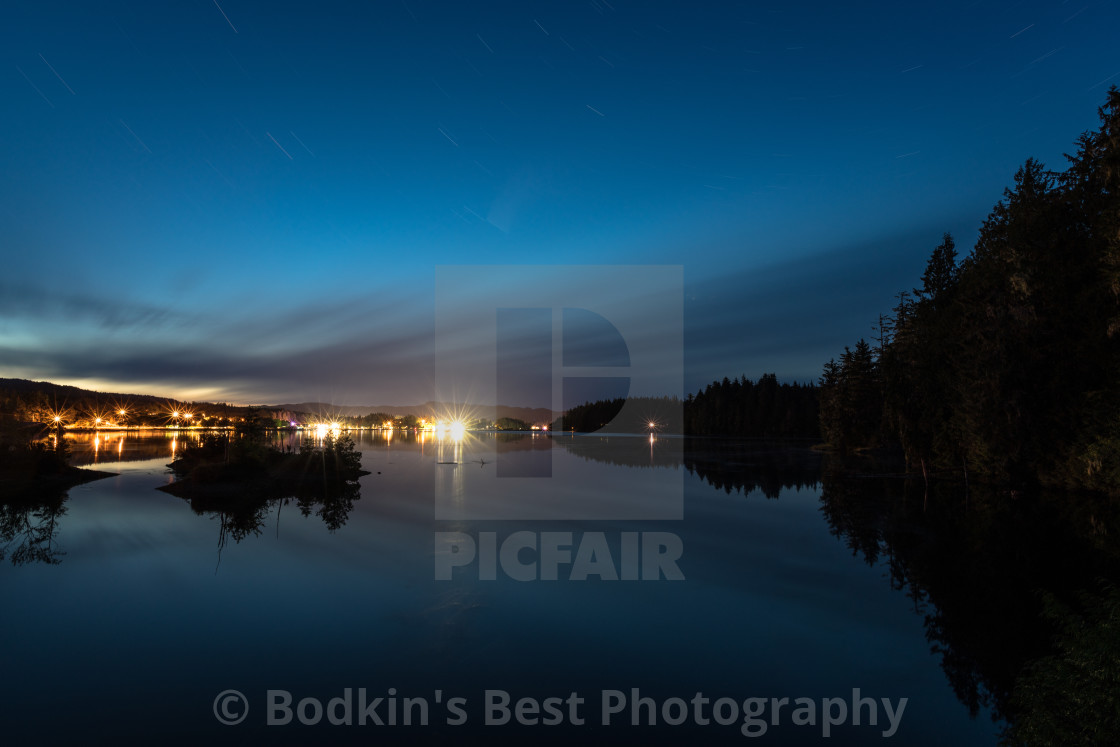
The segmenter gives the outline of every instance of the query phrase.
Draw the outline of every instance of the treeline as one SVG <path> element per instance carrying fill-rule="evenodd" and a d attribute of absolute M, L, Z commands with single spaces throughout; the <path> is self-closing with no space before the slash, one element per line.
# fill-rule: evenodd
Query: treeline
<path fill-rule="evenodd" d="M 186 402 L 149 395 L 108 393 L 86 390 L 71 386 L 17 379 L 0 379 L 0 420 L 12 420 L 25 423 L 51 424 L 57 416 L 63 424 L 90 427 L 102 424 L 161 427 L 178 420 L 171 415 L 175 412 L 191 413 L 191 423 L 199 425 L 219 425 L 223 418 L 226 422 L 245 417 L 247 408 L 224 403 L 208 403 Z"/>
<path fill-rule="evenodd" d="M 685 432 L 691 435 L 724 435 L 759 438 L 819 438 L 818 393 L 813 384 L 779 383 L 775 374 L 769 372 L 753 382 L 743 376 L 733 381 L 725 377 L 721 382 L 714 382 L 686 400 L 684 410 Z"/>
<path fill-rule="evenodd" d="M 657 432 L 694 435 L 711 435 L 762 438 L 819 438 L 818 389 L 811 384 L 779 383 L 775 374 L 769 373 L 753 382 L 745 377 L 714 382 L 683 401 L 675 397 L 636 397 L 591 402 L 572 408 L 553 424 L 553 429 L 586 432 L 621 432 L 630 433 Z"/>
<path fill-rule="evenodd" d="M 552 431 L 634 433 L 657 432 L 678 434 L 682 432 L 682 401 L 675 397 L 632 397 L 590 402 L 571 408 L 549 426 Z"/>
<path fill-rule="evenodd" d="M 842 452 L 869 446 L 898 446 L 911 469 L 969 472 L 1021 489 L 1039 483 L 1120 493 L 1120 227 L 1120 92 L 1113 86 L 1100 112 L 1100 129 L 1082 134 L 1064 172 L 1051 172 L 1029 158 L 983 224 L 973 251 L 959 263 L 954 242 L 948 233 L 932 253 L 918 289 L 900 294 L 891 315 L 882 318 L 874 346 L 862 340 L 825 366 L 820 385 L 822 435 Z"/>

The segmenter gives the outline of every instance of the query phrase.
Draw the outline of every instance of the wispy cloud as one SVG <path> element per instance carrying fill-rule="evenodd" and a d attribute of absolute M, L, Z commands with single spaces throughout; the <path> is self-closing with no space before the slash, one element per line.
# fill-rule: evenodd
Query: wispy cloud
<path fill-rule="evenodd" d="M 186 316 L 179 312 L 157 306 L 47 289 L 33 286 L 0 283 L 0 318 L 49 321 L 55 319 L 88 324 L 105 329 L 114 330 L 135 328 L 154 329 L 186 321 Z"/>

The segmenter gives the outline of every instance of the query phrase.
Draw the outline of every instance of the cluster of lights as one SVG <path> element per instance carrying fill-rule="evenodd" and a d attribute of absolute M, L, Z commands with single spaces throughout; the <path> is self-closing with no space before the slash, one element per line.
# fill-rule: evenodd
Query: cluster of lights
<path fill-rule="evenodd" d="M 129 427 L 128 420 L 136 411 L 123 404 L 117 403 L 110 409 L 90 409 L 81 413 L 66 409 L 53 409 L 46 411 L 42 417 L 42 422 L 57 427 L 73 426 L 111 429 Z M 169 408 L 161 413 L 165 421 L 170 421 L 167 427 L 172 428 L 214 425 L 227 420 L 231 422 L 238 419 L 207 415 L 185 410 Z M 158 413 L 148 412 L 153 416 Z"/>
<path fill-rule="evenodd" d="M 459 420 L 447 421 L 437 420 L 433 424 L 421 419 L 420 426 L 420 431 L 432 431 L 438 436 L 449 435 L 454 438 L 458 439 L 463 437 L 467 429 L 465 423 Z"/>
<path fill-rule="evenodd" d="M 332 422 L 330 423 L 318 423 L 312 426 L 316 434 L 317 438 L 323 439 L 330 435 L 336 438 L 341 432 L 341 425 L 337 422 Z"/>
<path fill-rule="evenodd" d="M 171 419 L 175 421 L 175 425 L 177 428 L 181 421 L 186 421 L 186 425 L 189 427 L 191 423 L 190 421 L 194 418 L 194 413 L 185 411 L 173 410 L 169 413 L 171 418 Z"/>
<path fill-rule="evenodd" d="M 415 429 L 421 433 L 432 432 L 440 436 L 449 435 L 457 439 L 462 438 L 468 430 L 466 419 L 460 417 L 434 420 L 419 418 Z M 189 427 L 196 423 L 202 425 L 204 421 L 211 421 L 215 424 L 228 420 L 224 417 L 201 415 L 186 410 L 168 409 L 163 416 L 174 422 L 169 428 Z M 126 427 L 124 422 L 130 411 L 122 406 L 114 411 L 90 412 L 87 421 L 97 428 L 107 428 Z M 344 429 L 338 420 L 302 425 L 296 421 L 288 421 L 292 427 L 313 430 L 321 439 L 329 434 L 336 436 Z M 46 413 L 46 421 L 60 428 L 69 417 L 66 412 L 59 410 Z M 391 420 L 385 420 L 379 427 L 392 432 L 398 426 Z M 532 426 L 533 430 L 548 431 L 549 426 Z M 244 422 L 245 418 L 228 418 L 231 422 L 237 420 Z M 657 427 L 656 423 L 649 421 L 651 431 Z M 110 414 L 117 416 L 115 420 Z"/>

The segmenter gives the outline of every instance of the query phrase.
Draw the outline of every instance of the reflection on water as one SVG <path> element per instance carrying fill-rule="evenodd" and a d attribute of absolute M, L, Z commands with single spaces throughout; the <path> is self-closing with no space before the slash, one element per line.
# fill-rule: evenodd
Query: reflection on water
<path fill-rule="evenodd" d="M 304 733 L 270 731 L 259 723 L 225 731 L 205 713 L 208 699 L 225 688 L 287 687 L 326 699 L 343 687 L 457 690 L 477 699 L 483 686 L 543 695 L 615 687 L 668 697 L 701 692 L 740 697 L 842 696 L 856 686 L 873 695 L 911 698 L 898 739 L 905 744 L 994 744 L 1001 723 L 1017 714 L 1010 695 L 1026 663 L 1049 651 L 1052 625 L 1039 618 L 1043 590 L 1069 602 L 1100 578 L 1119 579 L 1115 509 L 1053 498 L 1011 500 L 974 487 L 967 500 L 954 485 L 937 485 L 928 497 L 905 480 L 843 478 L 815 451 L 778 445 L 705 439 L 468 433 L 458 437 L 402 431 L 354 432 L 368 476 L 335 492 L 311 491 L 297 495 L 175 498 L 155 489 L 170 480 L 166 464 L 198 435 L 185 432 L 67 434 L 76 463 L 119 472 L 121 476 L 18 501 L 0 497 L 0 576 L 6 583 L 5 626 L 21 647 L 9 656 L 9 670 L 24 673 L 0 686 L 0 699 L 24 704 L 10 728 L 16 738 L 40 735 L 57 702 L 68 702 L 85 728 L 149 737 L 156 726 L 116 721 L 108 701 L 140 702 L 189 741 L 307 740 Z M 594 583 L 482 581 L 463 574 L 440 584 L 432 580 L 432 531 L 525 531 L 606 532 L 612 554 L 623 531 L 674 531 L 684 541 L 684 583 Z M 503 463 L 517 472 L 543 455 L 596 481 L 599 501 L 639 501 L 645 492 L 626 488 L 682 479 L 686 507 L 681 521 L 436 520 L 439 491 L 446 488 L 471 501 Z M 672 732 L 677 741 L 740 743 L 741 735 L 687 729 Z M 49 643 L 58 651 L 53 666 L 73 686 L 43 675 L 33 652 Z M 295 451 L 315 433 L 274 433 L 275 445 Z M 864 743 L 870 734 L 853 727 L 833 733 L 831 744 Z M 787 745 L 816 740 L 776 726 L 766 737 Z M 486 510 L 532 499 L 515 490 L 493 495 Z M 399 739 L 456 738 L 469 732 L 432 731 Z M 536 731 L 482 735 L 540 741 Z M 330 632 L 301 639 L 291 631 Z M 632 735 L 611 730 L 614 742 Z"/>
<path fill-rule="evenodd" d="M 59 546 L 57 535 L 62 519 L 66 513 L 66 490 L 54 490 L 33 498 L 22 496 L 18 498 L 0 499 L 0 563 L 7 559 L 15 566 L 31 563 L 43 563 L 52 565 L 60 563 L 64 553 Z"/>
<path fill-rule="evenodd" d="M 632 436 L 622 435 L 600 436 L 579 436 L 563 434 L 554 437 L 557 444 L 567 451 L 586 460 L 631 467 L 668 467 L 677 468 L 685 462 L 682 449 L 683 439 L 670 436 Z"/>
<path fill-rule="evenodd" d="M 994 721 L 1015 715 L 1011 695 L 1026 663 L 1049 653 L 1056 629 L 1043 616 L 1043 600 L 1048 596 L 1074 603 L 1079 591 L 1095 591 L 1100 579 L 1120 580 L 1120 554 L 1110 537 L 1120 526 L 1120 513 L 1115 505 L 1083 496 L 1045 495 L 1030 499 L 1015 499 L 982 486 L 973 486 L 969 495 L 961 485 L 933 483 L 928 497 L 922 484 L 896 479 L 846 479 L 826 470 L 820 508 L 834 535 L 869 565 L 887 568 L 891 587 L 907 595 L 926 627 L 926 636 L 955 694 L 974 717 L 983 709 L 989 710 Z"/>
<path fill-rule="evenodd" d="M 64 433 L 71 452 L 70 464 L 77 466 L 110 465 L 114 463 L 165 458 L 169 461 L 174 459 L 178 451 L 188 444 L 198 443 L 202 435 L 202 431 L 156 429 L 143 431 L 102 431 L 90 433 Z"/>
<path fill-rule="evenodd" d="M 333 533 L 345 526 L 356 501 L 360 498 L 360 489 L 357 483 L 346 482 L 315 485 L 310 481 L 301 485 L 295 495 L 271 497 L 255 492 L 231 495 L 225 494 L 218 496 L 203 494 L 185 498 L 194 514 L 218 520 L 219 525 L 218 560 L 228 540 L 238 543 L 251 536 L 258 536 L 265 530 L 270 518 L 275 528 L 275 534 L 279 537 L 281 511 L 293 503 L 303 518 L 315 517 L 321 520 L 328 532 Z"/>
<path fill-rule="evenodd" d="M 475 458 L 478 452 L 509 452 L 552 448 L 549 437 L 543 434 L 450 431 L 440 432 L 386 429 L 378 430 L 346 431 L 362 448 L 418 447 L 421 453 L 433 453 L 438 463 L 462 463 L 468 454 Z M 68 432 L 64 436 L 71 451 L 71 465 L 80 466 L 162 458 L 173 459 L 183 448 L 200 443 L 208 432 L 201 429 L 155 429 L 127 431 Z M 283 450 L 297 451 L 305 443 L 320 445 L 328 435 L 337 436 L 340 431 L 283 429 L 268 433 L 269 442 Z M 52 435 L 50 439 L 53 446 L 58 440 Z"/>

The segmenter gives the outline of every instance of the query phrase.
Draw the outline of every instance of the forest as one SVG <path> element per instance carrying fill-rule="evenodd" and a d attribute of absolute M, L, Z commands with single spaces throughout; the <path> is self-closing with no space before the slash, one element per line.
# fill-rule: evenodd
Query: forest
<path fill-rule="evenodd" d="M 690 435 L 721 435 L 757 438 L 819 438 L 818 389 L 811 384 L 779 383 L 776 374 L 766 373 L 754 382 L 743 376 L 736 380 L 723 379 L 688 397 L 684 403 L 684 432 Z"/>
<path fill-rule="evenodd" d="M 630 433 L 657 432 L 705 436 L 730 436 L 756 438 L 819 438 L 817 388 L 811 384 L 779 383 L 775 374 L 767 372 L 754 383 L 745 376 L 714 382 L 683 400 L 673 397 L 633 397 L 588 403 L 572 408 L 553 424 L 553 430 L 587 432 L 619 432 Z M 620 416 L 624 404 L 631 406 Z"/>
<path fill-rule="evenodd" d="M 825 365 L 820 382 L 820 433 L 840 453 L 872 448 L 897 448 L 912 471 L 971 475 L 1019 491 L 1045 485 L 1120 495 L 1120 190 L 1120 91 L 1113 85 L 1099 110 L 1100 126 L 1081 135 L 1064 171 L 1053 171 L 1029 157 L 983 223 L 973 249 L 960 260 L 953 237 L 947 233 L 932 252 L 918 288 L 899 293 L 893 310 L 879 320 L 874 341 L 860 340 Z"/>

